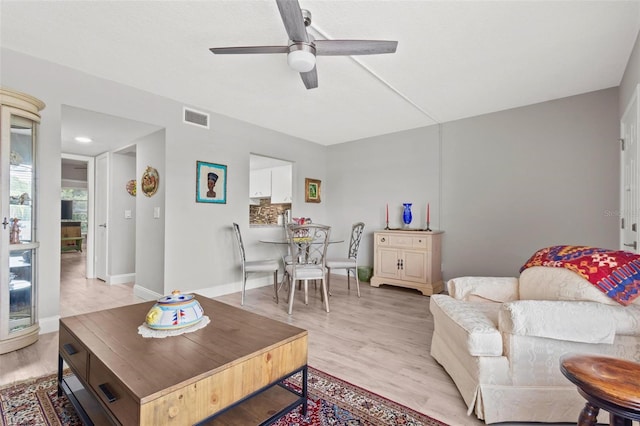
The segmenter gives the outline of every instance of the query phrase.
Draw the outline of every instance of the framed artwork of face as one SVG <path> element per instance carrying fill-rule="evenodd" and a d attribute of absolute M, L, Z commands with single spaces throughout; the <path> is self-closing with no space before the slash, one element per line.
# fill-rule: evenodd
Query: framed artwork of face
<path fill-rule="evenodd" d="M 196 170 L 196 202 L 205 203 L 209 203 L 226 204 L 227 192 L 227 166 L 219 164 L 197 161 Z"/>

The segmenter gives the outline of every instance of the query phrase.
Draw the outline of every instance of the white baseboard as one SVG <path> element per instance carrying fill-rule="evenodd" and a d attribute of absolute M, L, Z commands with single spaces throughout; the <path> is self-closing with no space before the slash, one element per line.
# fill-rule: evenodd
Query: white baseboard
<path fill-rule="evenodd" d="M 203 288 L 194 291 L 194 292 L 211 298 L 225 295 L 242 291 L 242 281 L 238 282 L 221 285 L 213 287 Z M 257 288 L 268 286 L 273 286 L 273 274 L 268 277 L 264 277 L 252 279 L 248 279 L 246 288 L 247 290 Z M 278 279 L 281 279 L 280 275 Z"/>
<path fill-rule="evenodd" d="M 152 300 L 156 300 L 164 296 L 164 295 L 160 294 L 138 285 L 134 285 L 133 290 L 135 296 L 142 298 L 142 299 L 151 301 Z"/>
<path fill-rule="evenodd" d="M 51 317 L 41 318 L 38 322 L 40 327 L 39 334 L 44 334 L 59 331 L 59 323 L 60 315 L 51 316 Z"/>
<path fill-rule="evenodd" d="M 111 275 L 107 277 L 107 284 L 123 284 L 135 282 L 136 275 L 135 273 L 132 273 L 128 274 Z"/>

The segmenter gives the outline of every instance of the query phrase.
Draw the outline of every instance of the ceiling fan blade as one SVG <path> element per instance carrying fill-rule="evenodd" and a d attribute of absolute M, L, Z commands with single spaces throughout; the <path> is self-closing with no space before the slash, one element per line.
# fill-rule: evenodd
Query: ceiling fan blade
<path fill-rule="evenodd" d="M 317 70 L 315 66 L 312 70 L 308 72 L 300 73 L 300 75 L 304 83 L 306 88 L 309 89 L 317 88 L 318 86 L 318 81 Z"/>
<path fill-rule="evenodd" d="M 309 42 L 309 39 L 304 22 L 301 9 L 297 0 L 276 0 L 286 31 L 290 40 L 300 42 Z"/>
<path fill-rule="evenodd" d="M 288 53 L 288 46 L 247 46 L 243 47 L 231 47 L 211 48 L 209 49 L 212 53 L 217 54 L 263 54 L 284 53 Z"/>
<path fill-rule="evenodd" d="M 374 54 L 395 53 L 398 41 L 370 40 L 315 40 L 316 55 L 328 56 L 337 55 L 365 55 Z"/>

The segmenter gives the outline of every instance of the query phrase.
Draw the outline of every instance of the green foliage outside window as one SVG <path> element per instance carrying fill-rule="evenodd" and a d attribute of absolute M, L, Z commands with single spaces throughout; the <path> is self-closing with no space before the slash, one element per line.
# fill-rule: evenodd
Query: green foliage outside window
<path fill-rule="evenodd" d="M 86 189 L 78 188 L 62 188 L 61 193 L 61 200 L 74 200 L 73 205 L 72 220 L 81 222 L 81 231 L 84 236 L 87 232 L 88 224 L 87 220 L 88 216 L 88 192 Z"/>

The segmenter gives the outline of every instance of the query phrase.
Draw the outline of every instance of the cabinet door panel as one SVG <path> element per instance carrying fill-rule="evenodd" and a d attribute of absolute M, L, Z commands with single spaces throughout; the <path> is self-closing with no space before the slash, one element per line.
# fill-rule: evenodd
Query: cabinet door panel
<path fill-rule="evenodd" d="M 426 254 L 424 251 L 420 251 L 404 250 L 403 269 L 402 271 L 403 279 L 416 282 L 425 282 L 426 278 Z"/>
<path fill-rule="evenodd" d="M 258 170 L 254 170 L 250 172 L 250 197 L 258 198 L 263 197 L 271 197 L 271 169 L 260 169 Z"/>
<path fill-rule="evenodd" d="M 395 249 L 391 249 L 380 247 L 378 250 L 377 256 L 378 256 L 376 264 L 377 268 L 376 275 L 381 277 L 394 278 L 398 277 L 399 273 L 398 266 L 398 251 Z"/>
<path fill-rule="evenodd" d="M 271 172 L 271 204 L 286 203 L 291 203 L 292 199 L 292 166 L 288 165 L 289 166 L 274 167 Z"/>

